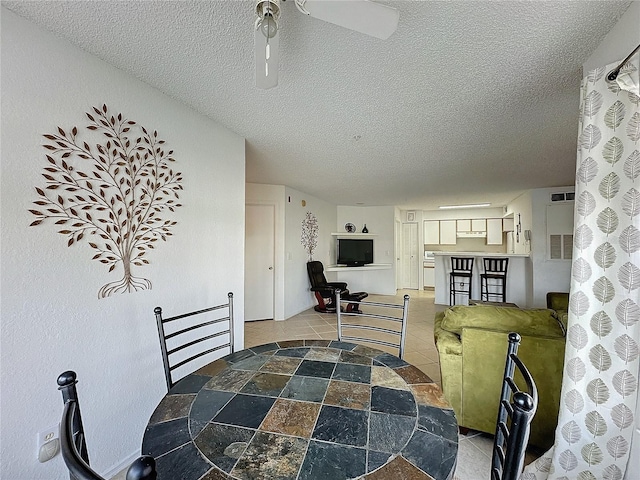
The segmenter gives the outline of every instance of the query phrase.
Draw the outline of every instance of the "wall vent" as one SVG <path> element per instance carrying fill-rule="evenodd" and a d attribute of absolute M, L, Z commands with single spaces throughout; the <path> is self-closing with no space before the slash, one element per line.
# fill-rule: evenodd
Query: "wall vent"
<path fill-rule="evenodd" d="M 562 193 L 552 193 L 550 198 L 552 202 L 557 202 L 574 201 L 575 199 L 575 193 L 573 192 L 564 192 Z"/>

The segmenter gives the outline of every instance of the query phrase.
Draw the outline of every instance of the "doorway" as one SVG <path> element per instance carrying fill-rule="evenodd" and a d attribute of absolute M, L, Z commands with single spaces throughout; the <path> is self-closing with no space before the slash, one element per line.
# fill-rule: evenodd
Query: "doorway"
<path fill-rule="evenodd" d="M 418 250 L 418 223 L 404 223 L 402 226 L 402 243 L 403 247 L 402 252 L 402 288 L 411 289 L 419 289 Z"/>
<path fill-rule="evenodd" d="M 275 225 L 275 205 L 263 205 L 247 204 L 245 211 L 245 301 L 244 309 L 245 313 L 245 321 L 261 320 L 274 318 L 274 287 Z"/>

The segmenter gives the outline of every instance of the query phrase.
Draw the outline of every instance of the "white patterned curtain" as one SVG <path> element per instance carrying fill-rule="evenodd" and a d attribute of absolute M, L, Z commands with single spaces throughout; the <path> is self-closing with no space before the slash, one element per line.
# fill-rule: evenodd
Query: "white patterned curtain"
<path fill-rule="evenodd" d="M 606 75 L 616 64 L 591 71 L 582 82 L 577 161 L 574 241 L 568 329 L 560 412 L 554 447 L 542 457 L 527 467 L 521 478 L 529 480 L 557 479 L 598 480 L 620 480 L 624 477 L 634 428 L 639 374 L 640 312 L 640 127 L 639 62 L 637 58 L 624 67 L 617 82 L 607 83 Z M 635 472 L 630 478 L 640 478 L 640 472 Z"/>

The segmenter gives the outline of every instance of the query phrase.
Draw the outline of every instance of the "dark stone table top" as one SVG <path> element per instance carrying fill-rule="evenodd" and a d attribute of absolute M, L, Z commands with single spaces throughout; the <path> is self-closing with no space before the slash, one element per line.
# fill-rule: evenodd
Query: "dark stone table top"
<path fill-rule="evenodd" d="M 373 348 L 346 342 L 315 340 L 297 340 L 267 344 L 233 353 L 206 366 L 181 380 L 162 400 L 151 417 L 143 439 L 142 453 L 156 457 L 159 480 L 284 479 L 331 479 L 364 478 L 370 480 L 405 479 L 428 479 L 443 480 L 452 478 L 458 450 L 458 434 L 456 416 L 438 386 L 420 370 L 397 357 Z"/>

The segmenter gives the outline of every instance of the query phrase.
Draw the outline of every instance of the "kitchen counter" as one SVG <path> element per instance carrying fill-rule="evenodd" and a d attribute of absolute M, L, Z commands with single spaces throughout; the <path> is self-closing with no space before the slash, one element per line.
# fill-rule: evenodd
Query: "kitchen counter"
<path fill-rule="evenodd" d="M 532 284 L 532 269 L 528 254 L 487 253 L 483 252 L 446 252 L 438 251 L 434 253 L 435 263 L 435 304 L 444 305 L 449 305 L 449 275 L 451 271 L 451 256 L 468 257 L 474 257 L 472 284 L 472 295 L 471 299 L 480 300 L 480 275 L 484 270 L 483 257 L 494 257 L 509 258 L 507 277 L 507 302 L 512 302 L 521 307 L 527 307 L 529 302 L 527 296 Z"/>
<path fill-rule="evenodd" d="M 434 256 L 449 256 L 447 257 L 455 256 L 462 256 L 485 257 L 506 257 L 510 258 L 515 257 L 520 257 L 529 258 L 530 254 L 499 253 L 479 252 L 453 252 L 437 251 L 433 251 Z"/>

